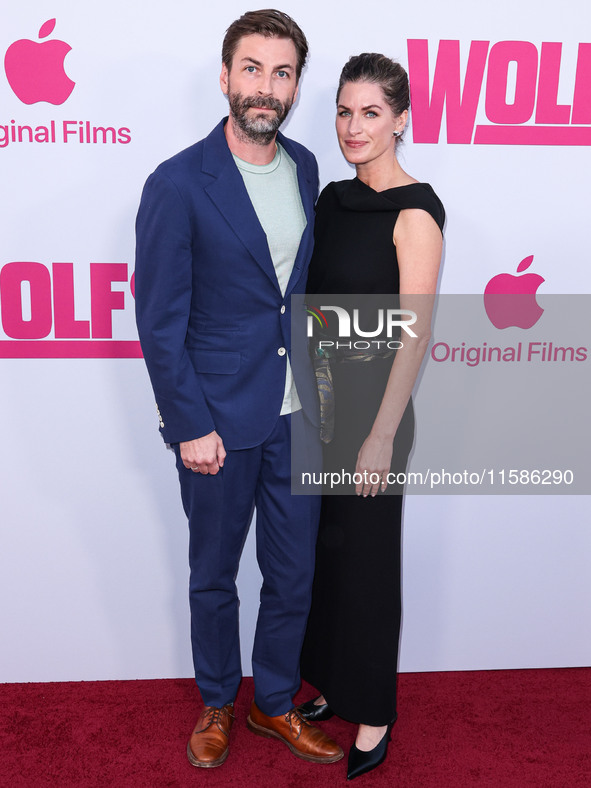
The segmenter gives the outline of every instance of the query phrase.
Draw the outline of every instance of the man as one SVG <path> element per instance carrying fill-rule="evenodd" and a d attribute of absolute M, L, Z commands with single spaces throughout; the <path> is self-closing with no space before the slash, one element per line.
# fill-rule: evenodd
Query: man
<path fill-rule="evenodd" d="M 299 683 L 299 657 L 309 608 L 319 504 L 319 497 L 290 495 L 290 430 L 310 428 L 303 410 L 311 412 L 314 393 L 306 378 L 295 390 L 290 364 L 290 295 L 304 290 L 312 244 L 313 206 L 317 196 L 318 174 L 313 154 L 277 132 L 297 96 L 299 79 L 307 54 L 307 39 L 294 21 L 283 12 L 269 10 L 246 13 L 228 28 L 223 45 L 220 85 L 229 102 L 230 114 L 206 138 L 159 166 L 146 183 L 137 220 L 136 298 L 138 330 L 157 401 L 161 434 L 175 450 L 183 503 L 190 525 L 190 595 L 192 644 L 196 679 L 205 705 L 186 750 L 193 766 L 216 767 L 227 758 L 234 700 L 241 677 L 236 585 L 238 562 L 254 506 L 257 512 L 257 556 L 263 579 L 253 654 L 255 697 L 247 723 L 253 732 L 283 741 L 298 757 L 315 762 L 334 762 L 343 756 L 342 750 L 320 730 L 306 722 L 292 705 Z"/>

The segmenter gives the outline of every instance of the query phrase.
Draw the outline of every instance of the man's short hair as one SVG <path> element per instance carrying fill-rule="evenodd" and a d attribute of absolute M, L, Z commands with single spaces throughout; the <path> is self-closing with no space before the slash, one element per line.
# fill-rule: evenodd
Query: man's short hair
<path fill-rule="evenodd" d="M 298 82 L 308 54 L 308 43 L 303 32 L 294 20 L 285 13 L 274 9 L 259 10 L 247 12 L 229 26 L 226 32 L 222 47 L 222 61 L 230 72 L 234 54 L 242 37 L 257 34 L 267 37 L 287 38 L 293 42 L 297 53 L 296 74 L 296 80 Z"/>

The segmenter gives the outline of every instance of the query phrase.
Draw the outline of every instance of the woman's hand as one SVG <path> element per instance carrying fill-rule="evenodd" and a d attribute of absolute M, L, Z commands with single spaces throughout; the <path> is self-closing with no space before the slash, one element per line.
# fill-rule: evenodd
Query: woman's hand
<path fill-rule="evenodd" d="M 359 450 L 355 472 L 361 475 L 361 480 L 356 486 L 356 494 L 364 497 L 368 495 L 375 496 L 380 489 L 383 493 L 387 486 L 387 477 L 390 470 L 393 448 L 393 437 L 375 435 L 371 432 Z"/>

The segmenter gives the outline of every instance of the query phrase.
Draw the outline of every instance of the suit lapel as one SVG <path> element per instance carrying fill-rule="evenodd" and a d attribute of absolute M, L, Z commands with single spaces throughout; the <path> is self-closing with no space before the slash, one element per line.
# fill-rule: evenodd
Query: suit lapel
<path fill-rule="evenodd" d="M 213 176 L 214 180 L 205 187 L 205 191 L 247 250 L 274 284 L 279 289 L 277 278 L 269 250 L 267 240 L 248 195 L 243 179 L 235 163 L 226 141 L 224 131 L 224 118 L 205 140 L 202 170 Z"/>
<path fill-rule="evenodd" d="M 279 286 L 274 266 L 270 254 L 266 237 L 251 202 L 242 177 L 228 147 L 224 132 L 225 118 L 217 126 L 204 141 L 204 149 L 202 170 L 215 178 L 204 189 L 242 243 L 261 268 L 279 290 Z M 310 257 L 313 240 L 314 204 L 314 187 L 308 180 L 295 149 L 283 135 L 279 134 L 278 140 L 296 164 L 299 188 L 307 223 L 302 236 L 286 292 L 286 296 L 300 277 L 302 267 Z"/>

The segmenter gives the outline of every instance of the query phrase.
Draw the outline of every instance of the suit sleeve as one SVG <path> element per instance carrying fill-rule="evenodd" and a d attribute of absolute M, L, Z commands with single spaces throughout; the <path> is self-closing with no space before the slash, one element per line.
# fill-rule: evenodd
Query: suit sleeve
<path fill-rule="evenodd" d="M 136 258 L 135 279 L 136 319 L 141 346 L 155 395 L 159 413 L 161 434 L 167 443 L 175 443 L 201 437 L 213 431 L 215 426 L 185 345 L 192 301 L 193 256 L 191 223 L 187 209 L 174 183 L 165 175 L 156 172 L 149 177 L 145 185 L 136 222 Z"/>

